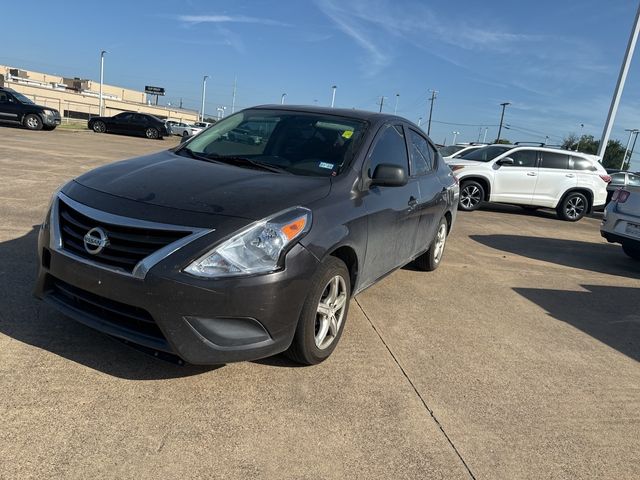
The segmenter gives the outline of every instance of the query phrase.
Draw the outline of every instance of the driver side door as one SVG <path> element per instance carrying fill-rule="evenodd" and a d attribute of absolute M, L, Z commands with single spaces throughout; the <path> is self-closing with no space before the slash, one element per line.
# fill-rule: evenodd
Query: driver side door
<path fill-rule="evenodd" d="M 420 217 L 419 206 L 420 191 L 417 178 L 408 178 L 408 183 L 403 186 L 372 186 L 364 193 L 363 201 L 367 214 L 368 233 L 366 253 L 362 269 L 362 285 L 367 286 L 391 271 L 409 262 L 412 258 L 414 252 L 417 230 Z M 405 138 L 405 132 L 402 125 L 387 124 L 379 130 L 365 162 L 363 178 L 371 180 L 376 167 L 381 164 L 392 164 L 402 167 L 409 174 L 409 160 Z"/>
<path fill-rule="evenodd" d="M 511 152 L 502 157 L 493 164 L 494 172 L 494 178 L 493 187 L 491 193 L 491 201 L 524 205 L 531 205 L 533 198 L 536 186 L 538 174 L 538 151 L 534 150 L 520 150 Z M 511 157 L 513 164 L 500 164 L 500 160 L 504 160 Z"/>
<path fill-rule="evenodd" d="M 0 121 L 21 122 L 20 113 L 20 107 L 16 99 L 8 92 L 0 91 Z"/>

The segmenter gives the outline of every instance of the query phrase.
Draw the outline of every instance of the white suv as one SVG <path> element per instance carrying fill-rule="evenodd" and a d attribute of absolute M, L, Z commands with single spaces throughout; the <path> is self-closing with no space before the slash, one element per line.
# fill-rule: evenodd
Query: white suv
<path fill-rule="evenodd" d="M 476 210 L 483 201 L 487 201 L 521 205 L 526 208 L 554 208 L 560 218 L 569 221 L 577 221 L 593 209 L 600 209 L 605 205 L 607 196 L 606 186 L 611 179 L 600 163 L 597 156 L 546 147 L 515 145 L 490 145 L 472 152 L 463 157 L 447 161 L 460 183 L 460 193 L 459 208 L 466 211 Z"/>

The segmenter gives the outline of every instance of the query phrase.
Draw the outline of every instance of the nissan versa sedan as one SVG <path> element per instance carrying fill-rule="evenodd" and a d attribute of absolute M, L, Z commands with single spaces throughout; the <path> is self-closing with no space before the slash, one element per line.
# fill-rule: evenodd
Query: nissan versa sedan
<path fill-rule="evenodd" d="M 414 260 L 417 267 L 427 271 L 437 268 L 442 259 L 447 236 L 455 220 L 460 188 L 431 142 L 417 126 L 400 117 L 350 110 L 284 106 L 267 106 L 248 109 L 228 117 L 172 150 L 103 166 L 67 183 L 55 194 L 39 234 L 39 269 L 35 295 L 71 318 L 106 333 L 160 352 L 169 352 L 192 364 L 213 364 L 256 359 L 284 352 L 302 364 L 316 364 L 327 358 L 336 347 L 345 326 L 350 298 L 396 269 Z M 253 143 L 236 140 L 227 133 L 240 129 L 261 131 L 262 142 Z"/>

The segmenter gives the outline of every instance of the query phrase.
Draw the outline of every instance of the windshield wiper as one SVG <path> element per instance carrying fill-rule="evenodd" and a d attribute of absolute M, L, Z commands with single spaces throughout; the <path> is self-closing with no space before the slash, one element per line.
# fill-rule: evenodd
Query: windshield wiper
<path fill-rule="evenodd" d="M 223 155 L 211 154 L 206 157 L 216 161 L 232 164 L 238 166 L 252 166 L 264 170 L 276 173 L 290 173 L 284 168 L 271 164 L 239 156 L 233 156 L 231 155 L 227 156 Z"/>
<path fill-rule="evenodd" d="M 212 163 L 220 163 L 216 161 L 216 160 L 209 157 L 195 152 L 189 148 L 188 147 L 184 147 L 184 148 L 179 149 L 176 153 L 186 152 L 191 158 L 206 161 Z"/>

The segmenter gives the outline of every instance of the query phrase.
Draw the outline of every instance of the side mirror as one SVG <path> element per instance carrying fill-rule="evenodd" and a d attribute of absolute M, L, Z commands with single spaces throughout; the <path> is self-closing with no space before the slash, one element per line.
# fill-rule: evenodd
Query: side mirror
<path fill-rule="evenodd" d="M 515 163 L 514 159 L 510 157 L 506 157 L 496 162 L 499 165 L 508 165 L 513 166 Z"/>
<path fill-rule="evenodd" d="M 378 186 L 397 187 L 406 185 L 408 181 L 406 170 L 396 165 L 388 164 L 379 164 L 375 169 L 370 186 Z"/>
<path fill-rule="evenodd" d="M 193 135 L 187 135 L 189 136 L 182 135 L 180 139 L 180 144 L 186 143 L 185 142 L 193 137 Z"/>

